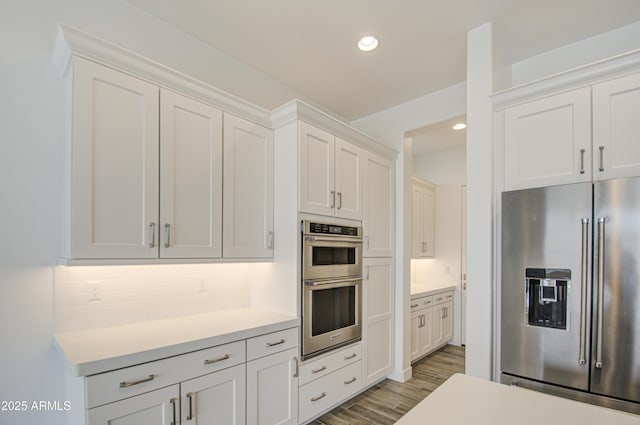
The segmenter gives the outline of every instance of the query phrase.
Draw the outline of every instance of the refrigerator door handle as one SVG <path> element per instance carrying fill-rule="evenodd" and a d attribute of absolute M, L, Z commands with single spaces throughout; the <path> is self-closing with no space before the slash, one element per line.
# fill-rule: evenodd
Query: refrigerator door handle
<path fill-rule="evenodd" d="M 598 223 L 598 251 L 597 286 L 598 295 L 597 308 L 597 331 L 596 344 L 595 367 L 599 369 L 603 368 L 603 323 L 604 301 L 604 257 L 605 217 L 599 217 L 597 221 Z"/>
<path fill-rule="evenodd" d="M 587 309 L 587 288 L 588 266 L 588 232 L 589 218 L 584 218 L 581 220 L 582 224 L 582 243 L 581 266 L 581 299 L 580 322 L 580 337 L 579 360 L 579 365 L 586 365 L 586 342 L 587 325 L 586 321 Z"/>

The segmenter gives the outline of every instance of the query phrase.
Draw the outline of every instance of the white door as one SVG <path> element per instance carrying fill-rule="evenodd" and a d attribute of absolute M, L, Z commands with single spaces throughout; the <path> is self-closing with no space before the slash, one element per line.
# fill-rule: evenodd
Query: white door
<path fill-rule="evenodd" d="M 427 189 L 423 192 L 424 194 L 423 199 L 424 203 L 423 212 L 424 212 L 423 225 L 424 257 L 433 257 L 435 250 L 435 191 L 432 189 Z"/>
<path fill-rule="evenodd" d="M 235 116 L 224 113 L 224 179 L 223 202 L 223 256 L 229 258 L 268 258 L 273 256 L 274 236 L 273 231 L 274 173 L 274 131 Z"/>
<path fill-rule="evenodd" d="M 462 214 L 461 225 L 461 315 L 460 313 L 461 321 L 461 344 L 465 346 L 466 340 L 466 321 L 467 299 L 467 268 L 466 270 L 467 261 L 467 186 L 463 186 L 462 191 L 461 210 Z"/>
<path fill-rule="evenodd" d="M 74 71 L 71 190 L 72 200 L 70 221 L 71 233 L 71 258 L 154 258 L 158 256 L 158 169 L 159 165 L 158 116 L 159 89 L 154 85 L 106 67 L 78 58 L 74 58 Z"/>
<path fill-rule="evenodd" d="M 334 187 L 334 151 L 335 139 L 333 135 L 301 121 L 299 125 L 299 195 L 299 211 L 333 216 L 336 198 Z"/>
<path fill-rule="evenodd" d="M 181 410 L 182 425 L 245 425 L 245 365 L 241 364 L 218 372 L 213 373 L 181 383 L 181 395 L 182 399 Z"/>
<path fill-rule="evenodd" d="M 180 397 L 178 384 L 172 386 L 160 389 L 88 410 L 88 425 L 166 425 L 177 424 L 180 419 Z"/>
<path fill-rule="evenodd" d="M 410 357 L 411 361 L 415 360 L 419 355 L 420 334 L 422 323 L 422 314 L 423 310 L 419 310 L 411 312 L 410 321 L 411 334 L 410 343 Z"/>
<path fill-rule="evenodd" d="M 420 355 L 427 353 L 433 349 L 436 345 L 434 340 L 433 327 L 433 308 L 427 308 L 422 311 L 422 326 L 420 329 L 420 344 L 418 348 Z"/>
<path fill-rule="evenodd" d="M 365 372 L 365 385 L 378 381 L 392 371 L 393 362 L 393 315 L 394 295 L 393 258 L 365 258 L 363 264 L 364 268 L 363 297 L 363 339 L 365 355 L 363 356 Z"/>
<path fill-rule="evenodd" d="M 222 169 L 222 112 L 215 108 L 179 94 L 166 90 L 161 90 L 161 120 L 160 139 L 161 143 L 160 202 L 160 228 L 162 236 L 160 242 L 160 256 L 164 258 L 217 258 L 221 257 Z"/>
<path fill-rule="evenodd" d="M 335 138 L 335 194 L 336 198 L 335 205 L 335 216 L 348 219 L 361 220 L 363 212 L 362 202 L 363 172 L 363 151 L 359 148 L 339 138 Z"/>
<path fill-rule="evenodd" d="M 453 306 L 453 301 L 448 301 L 443 306 L 444 310 L 443 327 L 442 325 L 443 342 L 449 342 L 453 337 L 453 327 L 454 323 Z"/>
<path fill-rule="evenodd" d="M 364 159 L 363 198 L 363 232 L 364 238 L 363 257 L 393 257 L 394 231 L 394 186 L 393 163 L 386 159 L 367 152 Z"/>
<path fill-rule="evenodd" d="M 445 304 L 440 304 L 434 306 L 432 310 L 432 339 L 434 347 L 442 345 L 445 341 L 445 329 L 444 325 L 445 317 Z"/>
<path fill-rule="evenodd" d="M 505 114 L 504 166 L 505 174 L 505 190 L 511 190 L 587 181 L 591 181 L 591 88 L 582 88 L 576 90 L 544 98 L 506 109 Z"/>
<path fill-rule="evenodd" d="M 411 222 L 412 230 L 411 234 L 412 238 L 412 258 L 419 258 L 425 256 L 424 241 L 424 208 L 425 204 L 424 197 L 424 192 L 421 187 L 414 185 L 412 187 L 412 220 Z"/>
<path fill-rule="evenodd" d="M 640 176 L 640 117 L 638 111 L 640 111 L 640 73 L 628 76 L 593 86 L 593 180 L 602 180 L 625 177 Z"/>
<path fill-rule="evenodd" d="M 298 389 L 297 362 L 298 348 L 293 348 L 282 352 L 251 361 L 247 363 L 247 425 L 297 425 L 298 417 Z"/>

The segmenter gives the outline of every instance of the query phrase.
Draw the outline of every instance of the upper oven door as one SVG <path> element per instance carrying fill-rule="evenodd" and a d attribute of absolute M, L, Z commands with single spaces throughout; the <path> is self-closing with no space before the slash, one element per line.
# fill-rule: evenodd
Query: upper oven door
<path fill-rule="evenodd" d="M 336 237 L 330 237 L 307 235 L 303 235 L 303 242 L 302 259 L 303 275 L 303 279 L 334 279 L 342 277 L 358 277 L 362 275 L 362 241 L 346 240 Z"/>

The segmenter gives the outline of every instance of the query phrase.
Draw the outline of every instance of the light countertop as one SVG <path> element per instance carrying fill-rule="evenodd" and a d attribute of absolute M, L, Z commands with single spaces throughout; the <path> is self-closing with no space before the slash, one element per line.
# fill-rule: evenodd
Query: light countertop
<path fill-rule="evenodd" d="M 453 290 L 456 288 L 456 285 L 449 284 L 435 283 L 417 283 L 411 285 L 411 299 L 422 297 Z"/>
<path fill-rule="evenodd" d="M 640 416 L 630 414 L 546 394 L 513 386 L 508 386 L 456 373 L 398 421 L 396 425 L 424 425 L 427 417 L 429 423 L 455 425 L 513 425 L 538 425 L 542 423 L 549 425 L 601 425 L 605 424 L 628 425 L 640 425 Z"/>
<path fill-rule="evenodd" d="M 210 313 L 172 318 L 89 330 L 55 334 L 54 339 L 57 347 L 64 357 L 73 376 L 85 376 L 172 356 L 252 337 L 293 327 L 299 326 L 300 322 L 298 317 L 280 314 L 262 310 L 246 308 L 220 311 Z"/>

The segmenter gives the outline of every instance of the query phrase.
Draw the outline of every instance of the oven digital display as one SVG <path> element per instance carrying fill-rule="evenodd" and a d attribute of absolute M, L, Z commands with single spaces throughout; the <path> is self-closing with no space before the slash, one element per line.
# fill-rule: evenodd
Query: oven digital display
<path fill-rule="evenodd" d="M 357 227 L 331 225 L 323 223 L 316 223 L 312 222 L 308 224 L 310 233 L 319 234 L 317 233 L 324 234 L 339 235 L 348 236 L 352 236 L 356 237 L 359 236 Z"/>

